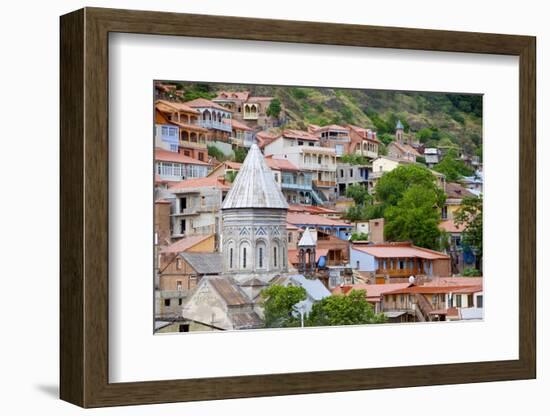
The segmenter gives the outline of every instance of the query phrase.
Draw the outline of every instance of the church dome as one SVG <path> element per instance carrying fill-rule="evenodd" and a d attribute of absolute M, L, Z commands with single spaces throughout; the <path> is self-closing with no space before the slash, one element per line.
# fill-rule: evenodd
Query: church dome
<path fill-rule="evenodd" d="M 266 163 L 263 155 L 257 145 L 253 143 L 235 179 L 233 184 L 224 201 L 221 210 L 239 208 L 269 208 L 288 209 L 288 205 L 279 187 L 274 178 L 273 173 Z"/>

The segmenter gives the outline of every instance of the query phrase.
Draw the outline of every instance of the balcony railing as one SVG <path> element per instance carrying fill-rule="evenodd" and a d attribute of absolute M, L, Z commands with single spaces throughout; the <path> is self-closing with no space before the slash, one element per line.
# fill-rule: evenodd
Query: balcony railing
<path fill-rule="evenodd" d="M 313 184 L 317 187 L 332 187 L 336 186 L 336 181 L 317 180 L 313 180 Z"/>
<path fill-rule="evenodd" d="M 312 187 L 311 183 L 307 184 L 301 183 L 303 184 L 282 181 L 280 186 L 284 189 L 297 190 L 301 190 L 308 191 L 312 189 Z"/>
<path fill-rule="evenodd" d="M 227 123 L 210 120 L 200 120 L 200 125 L 205 128 L 215 129 L 224 131 L 229 132 L 233 131 L 232 130 L 231 125 Z"/>
<path fill-rule="evenodd" d="M 256 112 L 252 113 L 245 113 L 247 112 L 243 113 L 243 119 L 248 120 L 254 120 L 258 119 L 259 115 L 260 114 Z"/>
<path fill-rule="evenodd" d="M 408 277 L 412 275 L 422 274 L 424 272 L 418 268 L 393 269 L 384 269 L 380 268 L 376 270 L 376 274 L 402 277 Z"/>
<path fill-rule="evenodd" d="M 184 140 L 180 140 L 178 144 L 182 147 L 187 147 L 201 149 L 206 149 L 207 147 L 206 143 L 204 142 L 196 142 Z"/>

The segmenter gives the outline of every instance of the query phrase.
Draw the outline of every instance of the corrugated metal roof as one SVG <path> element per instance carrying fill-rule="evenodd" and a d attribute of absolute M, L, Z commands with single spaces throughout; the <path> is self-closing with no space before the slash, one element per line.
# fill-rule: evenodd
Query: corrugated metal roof
<path fill-rule="evenodd" d="M 223 278 L 209 278 L 208 282 L 209 282 L 224 300 L 227 305 L 238 306 L 246 305 L 251 304 L 251 301 L 233 284 L 228 280 Z"/>
<path fill-rule="evenodd" d="M 198 273 L 201 274 L 220 274 L 222 271 L 222 255 L 219 253 L 204 253 L 184 252 L 179 255 Z"/>
<path fill-rule="evenodd" d="M 303 287 L 311 298 L 317 301 L 319 301 L 326 297 L 331 295 L 330 291 L 327 289 L 319 279 L 309 279 L 300 274 L 297 275 L 289 275 L 290 283 L 292 284 Z"/>
<path fill-rule="evenodd" d="M 238 313 L 233 313 L 229 315 L 229 319 L 230 319 L 233 325 L 234 329 L 251 329 L 260 328 L 264 326 L 262 321 L 258 315 L 254 312 L 240 312 Z"/>
<path fill-rule="evenodd" d="M 222 206 L 222 209 L 245 208 L 269 208 L 288 209 L 288 205 L 281 191 L 276 183 L 271 170 L 267 165 L 261 152 L 257 145 L 253 144 L 250 149 L 246 158 L 238 173 L 231 189 L 228 193 Z"/>

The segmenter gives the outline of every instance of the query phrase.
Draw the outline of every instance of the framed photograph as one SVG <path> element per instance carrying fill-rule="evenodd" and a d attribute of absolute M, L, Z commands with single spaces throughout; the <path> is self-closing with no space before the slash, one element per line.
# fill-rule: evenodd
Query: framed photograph
<path fill-rule="evenodd" d="M 535 37 L 91 8 L 61 16 L 61 196 L 60 343 L 61 399 L 85 407 L 94 407 L 525 379 L 536 378 L 536 318 Z"/>

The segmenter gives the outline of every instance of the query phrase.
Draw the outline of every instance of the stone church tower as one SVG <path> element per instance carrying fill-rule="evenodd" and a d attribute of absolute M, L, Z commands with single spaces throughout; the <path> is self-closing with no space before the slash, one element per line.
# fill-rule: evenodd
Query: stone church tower
<path fill-rule="evenodd" d="M 395 139 L 397 143 L 403 144 L 405 140 L 404 135 L 404 127 L 401 121 L 402 120 L 398 120 L 395 129 Z"/>
<path fill-rule="evenodd" d="M 247 156 L 236 177 L 233 184 L 222 205 L 222 236 L 223 274 L 229 275 L 240 285 L 253 281 L 266 284 L 276 275 L 288 272 L 286 221 L 288 205 L 270 169 L 267 165 L 261 152 L 257 145 L 253 144 L 250 149 Z"/>

